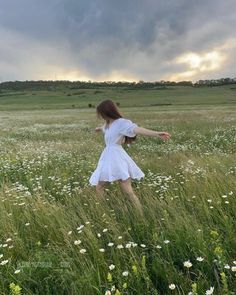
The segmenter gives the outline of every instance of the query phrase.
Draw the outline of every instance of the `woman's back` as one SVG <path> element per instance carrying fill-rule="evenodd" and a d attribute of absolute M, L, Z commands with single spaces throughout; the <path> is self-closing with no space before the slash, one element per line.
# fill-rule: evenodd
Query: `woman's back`
<path fill-rule="evenodd" d="M 107 145 L 118 144 L 123 141 L 122 140 L 124 136 L 134 137 L 136 135 L 133 130 L 136 126 L 137 128 L 137 124 L 133 123 L 131 120 L 123 118 L 120 118 L 115 120 L 108 126 L 105 125 L 107 124 L 104 124 L 102 129 L 104 133 L 105 141 L 106 146 Z"/>

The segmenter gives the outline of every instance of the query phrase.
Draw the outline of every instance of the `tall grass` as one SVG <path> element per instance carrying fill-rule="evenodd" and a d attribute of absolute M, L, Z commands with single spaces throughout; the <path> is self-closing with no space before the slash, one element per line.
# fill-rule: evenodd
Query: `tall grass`
<path fill-rule="evenodd" d="M 235 294 L 236 240 L 235 217 L 236 207 L 235 192 L 235 111 L 228 109 L 214 109 L 202 112 L 193 109 L 183 112 L 173 110 L 160 113 L 157 108 L 141 113 L 123 109 L 125 114 L 141 126 L 158 130 L 168 131 L 172 134 L 171 141 L 163 143 L 158 139 L 140 137 L 127 151 L 146 174 L 141 182 L 133 181 L 134 188 L 143 206 L 144 216 L 140 216 L 128 199 L 122 195 L 116 182 L 107 186 L 105 198 L 98 198 L 93 188 L 88 185 L 88 180 L 95 167 L 103 146 L 102 136 L 94 134 L 93 129 L 98 122 L 91 111 L 86 113 L 73 110 L 62 113 L 61 111 L 28 113 L 13 112 L 1 117 L 0 170 L 1 187 L 0 196 L 0 271 L 1 275 L 0 286 L 1 294 L 76 294 L 87 295 L 104 294 L 110 290 L 112 294 L 166 294 L 207 294 L 214 286 L 214 294 Z"/>

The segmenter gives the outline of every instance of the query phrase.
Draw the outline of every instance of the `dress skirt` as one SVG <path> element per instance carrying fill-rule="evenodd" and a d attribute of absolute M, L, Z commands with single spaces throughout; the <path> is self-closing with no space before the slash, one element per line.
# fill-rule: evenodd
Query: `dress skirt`
<path fill-rule="evenodd" d="M 129 178 L 141 180 L 140 179 L 146 175 L 142 171 L 125 151 L 120 144 L 111 144 L 106 146 L 101 155 L 99 159 L 97 167 L 91 176 L 89 180 L 91 185 L 97 185 L 99 181 L 105 181 L 112 182 L 116 180 L 125 180 Z"/>

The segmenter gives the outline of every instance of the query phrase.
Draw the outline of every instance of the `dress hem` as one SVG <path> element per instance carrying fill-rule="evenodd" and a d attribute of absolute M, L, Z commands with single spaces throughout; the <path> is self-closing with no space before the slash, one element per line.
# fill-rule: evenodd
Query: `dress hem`
<path fill-rule="evenodd" d="M 96 182 L 89 182 L 91 186 L 93 186 L 97 185 L 99 181 L 103 181 L 110 182 L 110 183 L 118 180 L 126 180 L 130 178 L 133 179 L 141 180 L 140 179 L 145 177 L 145 173 L 144 175 L 140 176 L 133 177 L 131 176 L 124 178 L 115 178 L 111 180 L 106 180 L 102 179 L 104 180 L 99 180 Z"/>

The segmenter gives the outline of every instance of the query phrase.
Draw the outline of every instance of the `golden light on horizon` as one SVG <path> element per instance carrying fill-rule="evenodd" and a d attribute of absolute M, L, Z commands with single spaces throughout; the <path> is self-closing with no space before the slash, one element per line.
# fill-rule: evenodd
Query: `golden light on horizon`
<path fill-rule="evenodd" d="M 49 65 L 48 69 L 47 74 L 43 76 L 43 79 L 52 80 L 58 80 L 79 81 L 91 81 L 95 82 L 108 81 L 112 81 L 116 82 L 123 81 L 132 82 L 136 81 L 137 83 L 138 79 L 135 76 L 128 73 L 124 73 L 119 71 L 114 70 L 107 74 L 100 75 L 96 77 L 95 76 L 84 73 L 83 72 L 78 70 L 72 71 L 56 67 L 50 67 Z"/>
<path fill-rule="evenodd" d="M 156 81 L 160 80 L 173 81 L 180 81 L 187 80 L 196 81 L 199 79 L 206 79 L 210 77 L 219 76 L 220 71 L 225 71 L 226 67 L 229 67 L 229 63 L 232 59 L 236 48 L 236 38 L 229 39 L 219 46 L 213 48 L 207 52 L 186 52 L 167 62 L 169 69 L 169 73 L 162 76 L 159 70 L 155 71 L 155 64 L 145 63 L 145 70 L 149 69 L 149 77 L 153 77 L 148 79 L 144 77 L 144 72 L 140 71 L 134 72 L 131 68 L 110 69 L 103 72 L 102 69 L 99 73 L 95 74 L 92 69 L 80 68 L 71 66 L 69 67 L 52 64 L 48 64 L 41 67 L 37 67 L 40 74 L 40 78 L 48 80 L 58 80 L 81 81 L 90 81 L 94 82 L 109 81 L 119 82 L 117 81 L 137 82 L 141 80 L 148 81 L 146 80 Z M 176 70 L 176 65 L 178 66 L 179 70 Z"/>
<path fill-rule="evenodd" d="M 132 82 L 136 81 L 136 83 L 139 79 L 133 75 L 129 73 L 117 71 L 118 70 L 113 70 L 107 75 L 103 75 L 99 77 L 100 81 L 112 81 L 117 82 L 121 81 Z"/>

